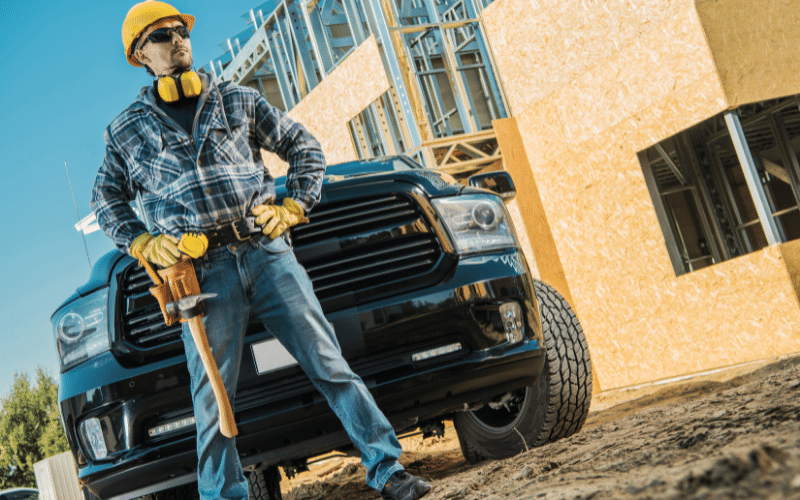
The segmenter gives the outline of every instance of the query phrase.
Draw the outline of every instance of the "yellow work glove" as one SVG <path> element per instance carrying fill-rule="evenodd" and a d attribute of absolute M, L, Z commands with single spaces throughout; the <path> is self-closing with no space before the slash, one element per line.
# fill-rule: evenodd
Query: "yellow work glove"
<path fill-rule="evenodd" d="M 273 239 L 279 236 L 288 228 L 301 223 L 306 223 L 310 221 L 304 216 L 304 210 L 297 202 L 290 198 L 284 198 L 282 206 L 272 205 L 257 205 L 252 210 L 252 214 L 256 216 L 256 224 L 262 227 L 262 232 L 266 235 Z"/>
<path fill-rule="evenodd" d="M 149 233 L 144 233 L 133 241 L 129 248 L 129 254 L 138 260 L 139 252 L 146 261 L 164 268 L 170 267 L 176 264 L 180 259 L 181 253 L 178 248 L 179 241 L 170 235 L 162 234 L 155 236 Z"/>
<path fill-rule="evenodd" d="M 187 255 L 192 258 L 197 259 L 204 255 L 208 247 L 208 238 L 202 233 L 184 233 L 179 242 L 177 247 L 180 252 Z"/>

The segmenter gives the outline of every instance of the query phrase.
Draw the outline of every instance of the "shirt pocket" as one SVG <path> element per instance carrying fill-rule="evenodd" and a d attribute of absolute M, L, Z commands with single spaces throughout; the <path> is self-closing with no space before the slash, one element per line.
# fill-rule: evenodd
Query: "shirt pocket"
<path fill-rule="evenodd" d="M 250 165 L 253 161 L 253 156 L 250 147 L 249 135 L 250 131 L 249 122 L 246 118 L 235 115 L 231 115 L 227 117 L 227 128 L 224 119 L 220 116 L 211 123 L 203 152 L 204 159 L 203 164 L 218 165 Z"/>
<path fill-rule="evenodd" d="M 183 150 L 189 142 L 189 138 L 182 138 L 176 133 L 163 131 L 155 134 L 148 134 L 133 150 L 133 160 L 141 175 L 140 183 L 152 192 L 158 192 L 177 181 L 182 172 L 182 163 L 181 158 L 187 153 Z"/>

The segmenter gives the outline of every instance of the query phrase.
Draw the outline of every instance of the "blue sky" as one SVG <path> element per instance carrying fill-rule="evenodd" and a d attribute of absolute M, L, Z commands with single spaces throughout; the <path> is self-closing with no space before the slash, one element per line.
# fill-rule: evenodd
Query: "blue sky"
<path fill-rule="evenodd" d="M 3 117 L 0 136 L 0 276 L 0 334 L 4 345 L 0 351 L 0 397 L 9 394 L 15 372 L 26 372 L 32 376 L 37 366 L 43 366 L 52 376 L 58 376 L 58 361 L 49 318 L 56 307 L 86 281 L 90 270 L 81 236 L 74 228 L 77 218 L 63 160 L 68 164 L 80 217 L 88 215 L 91 190 L 104 148 L 102 136 L 105 126 L 137 96 L 140 88 L 153 82 L 143 69 L 130 66 L 124 58 L 120 28 L 128 9 L 137 2 L 101 1 L 63 2 L 29 0 L 17 2 L 4 0 L 0 5 L 0 65 L 4 76 L 0 101 Z M 222 54 L 219 44 L 248 27 L 240 16 L 261 3 L 257 0 L 229 0 L 203 3 L 183 0 L 171 4 L 197 18 L 191 37 L 196 68 Z M 87 235 L 88 252 L 93 263 L 113 246 L 101 231 Z"/>

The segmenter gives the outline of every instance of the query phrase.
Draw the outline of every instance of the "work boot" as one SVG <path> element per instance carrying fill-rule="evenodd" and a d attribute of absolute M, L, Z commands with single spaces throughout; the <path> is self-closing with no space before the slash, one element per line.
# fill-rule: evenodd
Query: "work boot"
<path fill-rule="evenodd" d="M 392 474 L 381 492 L 382 498 L 386 500 L 415 500 L 421 498 L 430 491 L 432 487 L 430 483 L 421 478 L 409 474 L 405 471 L 399 471 Z"/>

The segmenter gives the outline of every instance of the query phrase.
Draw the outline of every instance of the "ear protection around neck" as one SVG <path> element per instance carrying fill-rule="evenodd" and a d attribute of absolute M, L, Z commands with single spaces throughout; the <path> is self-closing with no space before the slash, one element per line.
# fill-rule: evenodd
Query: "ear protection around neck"
<path fill-rule="evenodd" d="M 157 90 L 162 100 L 168 103 L 174 103 L 181 99 L 186 98 L 196 97 L 200 95 L 202 88 L 202 84 L 199 75 L 194 71 L 183 72 L 179 77 L 165 76 L 158 77 Z"/>

